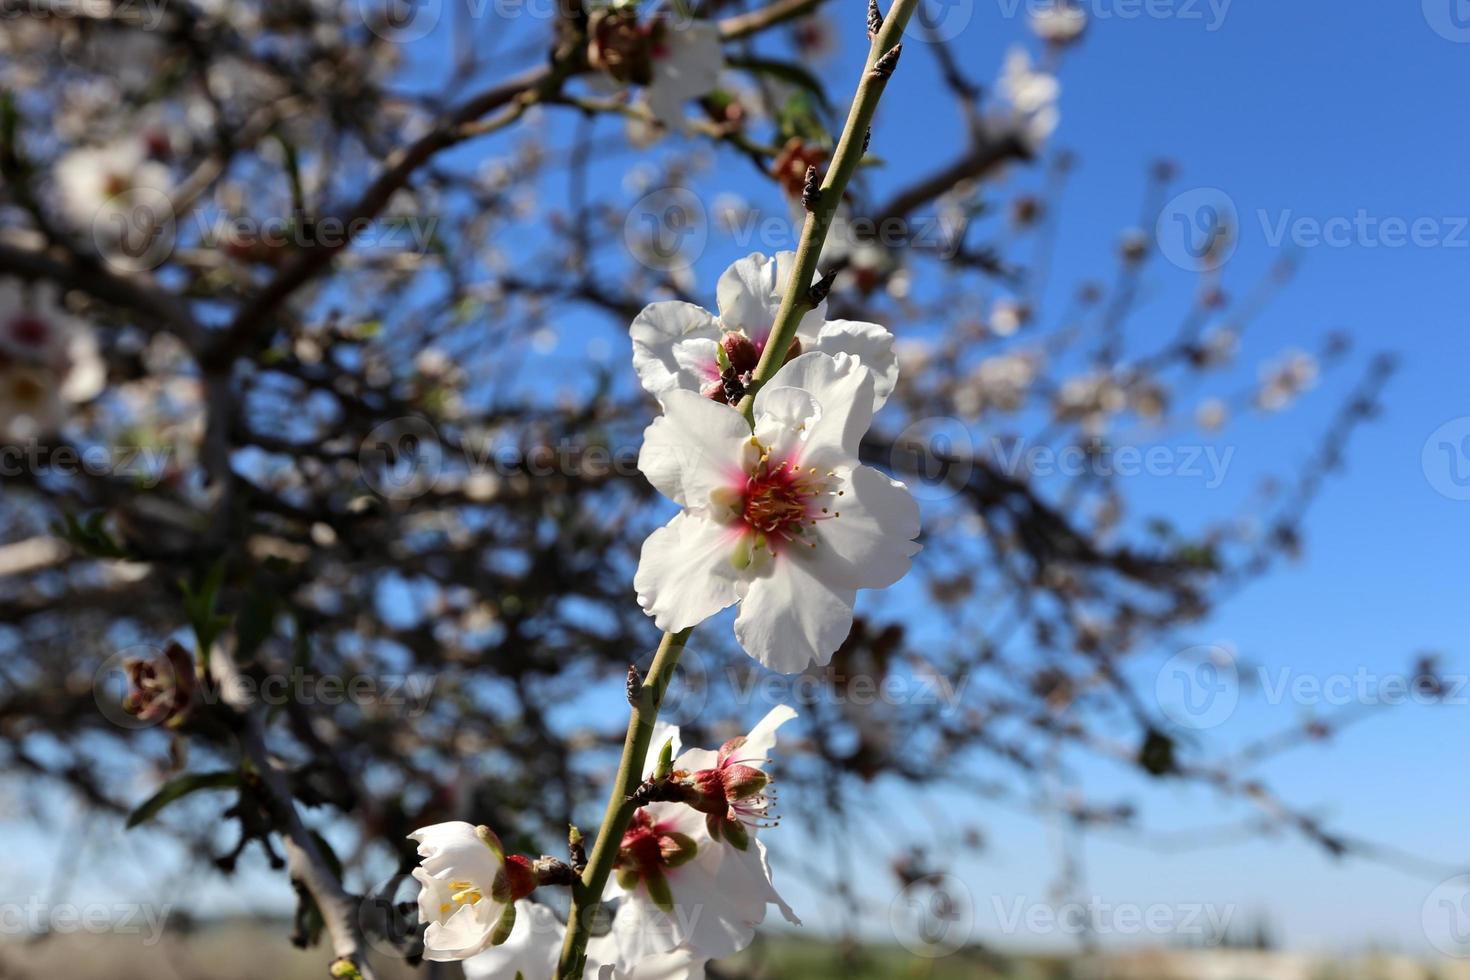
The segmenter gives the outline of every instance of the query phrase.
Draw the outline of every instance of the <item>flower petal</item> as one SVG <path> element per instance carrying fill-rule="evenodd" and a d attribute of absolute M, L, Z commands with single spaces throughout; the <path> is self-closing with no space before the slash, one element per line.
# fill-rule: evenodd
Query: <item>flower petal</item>
<path fill-rule="evenodd" d="M 718 377 L 715 351 L 720 337 L 720 330 L 714 316 L 702 308 L 686 302 L 668 301 L 648 305 L 636 317 L 630 327 L 634 366 L 642 385 L 650 394 L 661 398 L 666 392 L 680 388 L 696 392 L 711 378 L 701 371 L 703 355 L 708 354 L 708 364 L 716 366 L 713 376 Z"/>
<path fill-rule="evenodd" d="M 669 524 L 657 530 L 644 543 L 634 582 L 639 604 L 654 620 L 659 629 L 672 632 L 690 628 L 737 601 L 737 571 L 731 559 L 739 533 L 706 517 L 685 511 L 674 517 Z"/>
<path fill-rule="evenodd" d="M 710 493 L 718 488 L 742 485 L 745 479 L 739 468 L 743 448 L 752 435 L 750 429 L 738 410 L 684 390 L 672 390 L 664 395 L 665 412 L 646 429 L 638 463 L 640 469 L 656 489 L 680 505 L 699 511 L 708 506 Z"/>
<path fill-rule="evenodd" d="M 874 375 L 874 412 L 881 408 L 895 387 L 899 376 L 899 364 L 894 349 L 894 335 L 879 324 L 859 321 L 833 320 L 823 326 L 812 349 L 829 355 L 852 354 Z"/>
<path fill-rule="evenodd" d="M 850 354 L 804 353 L 787 363 L 756 396 L 754 410 L 758 417 L 766 411 L 767 392 L 782 387 L 800 388 L 809 393 L 822 408 L 821 416 L 809 423 L 803 438 L 806 445 L 804 461 L 820 467 L 841 465 L 845 461 L 856 461 L 860 444 L 872 421 L 873 409 L 873 375 Z"/>
<path fill-rule="evenodd" d="M 847 477 L 837 517 L 817 523 L 818 551 L 830 549 L 851 570 L 849 582 L 859 588 L 878 589 L 893 585 L 909 571 L 910 558 L 922 548 L 914 540 L 920 532 L 919 506 L 904 484 L 889 478 L 874 468 L 859 465 Z"/>
<path fill-rule="evenodd" d="M 844 580 L 851 572 L 844 566 L 832 567 L 832 555 L 820 556 L 822 550 L 793 546 L 774 560 L 769 573 L 749 583 L 735 623 L 735 635 L 746 652 L 768 668 L 783 673 L 798 673 L 814 662 L 825 665 L 851 629 L 856 588 Z"/>
<path fill-rule="evenodd" d="M 758 253 L 752 253 L 732 264 L 721 276 L 717 286 L 717 297 L 721 322 L 727 330 L 742 330 L 759 345 L 763 345 L 769 336 L 781 304 L 785 288 L 795 264 L 795 252 L 783 251 L 771 257 Z M 804 343 L 817 337 L 824 322 L 826 306 L 825 302 L 802 316 L 797 335 Z"/>

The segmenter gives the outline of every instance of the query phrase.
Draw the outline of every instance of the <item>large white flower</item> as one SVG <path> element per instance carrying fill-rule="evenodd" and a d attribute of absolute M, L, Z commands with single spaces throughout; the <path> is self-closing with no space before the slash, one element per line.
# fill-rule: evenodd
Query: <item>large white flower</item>
<path fill-rule="evenodd" d="M 525 858 L 505 855 L 501 842 L 491 830 L 455 820 L 422 828 L 409 836 L 417 842 L 421 863 L 412 873 L 421 885 L 419 904 L 420 921 L 429 924 L 424 937 L 425 959 L 440 961 L 462 960 L 506 941 L 516 923 L 516 902 L 535 888 L 535 876 Z"/>
<path fill-rule="evenodd" d="M 90 326 L 65 312 L 49 285 L 24 289 L 9 281 L 0 281 L 0 437 L 8 440 L 36 438 L 52 434 L 65 423 L 68 405 L 93 399 L 103 388 L 106 373 Z"/>
<path fill-rule="evenodd" d="M 755 252 L 735 262 L 721 275 L 717 288 L 719 317 L 693 304 L 670 300 L 648 305 L 633 322 L 630 331 L 635 369 L 644 388 L 662 401 L 670 391 L 687 390 L 727 403 L 742 397 L 748 379 L 768 342 L 796 256 L 787 250 L 770 257 Z M 790 356 L 808 351 L 856 355 L 873 374 L 873 411 L 882 406 L 895 386 L 899 370 L 891 333 L 881 325 L 859 321 L 825 320 L 825 302 L 802 316 Z"/>
<path fill-rule="evenodd" d="M 855 357 L 812 352 L 787 363 L 756 396 L 754 433 L 738 410 L 681 389 L 664 394 L 665 413 L 647 429 L 638 465 L 655 487 L 685 509 L 645 541 L 635 579 L 639 603 L 665 632 L 687 629 L 738 601 L 735 634 L 745 650 L 767 667 L 789 673 L 827 662 L 850 630 L 856 590 L 886 588 L 904 576 L 918 547 L 919 511 L 905 486 L 858 462 L 858 448 L 873 415 L 873 376 Z"/>

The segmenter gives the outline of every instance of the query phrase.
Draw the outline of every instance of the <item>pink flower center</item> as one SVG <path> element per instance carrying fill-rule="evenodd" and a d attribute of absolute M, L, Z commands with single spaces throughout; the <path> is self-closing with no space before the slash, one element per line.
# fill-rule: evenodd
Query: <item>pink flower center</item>
<path fill-rule="evenodd" d="M 802 534 L 805 527 L 835 515 L 822 502 L 830 495 L 825 478 L 814 468 L 801 469 L 793 459 L 773 460 L 767 452 L 760 459 L 741 490 L 740 517 L 751 532 L 763 536 L 773 552 L 778 545 L 788 543 Z"/>

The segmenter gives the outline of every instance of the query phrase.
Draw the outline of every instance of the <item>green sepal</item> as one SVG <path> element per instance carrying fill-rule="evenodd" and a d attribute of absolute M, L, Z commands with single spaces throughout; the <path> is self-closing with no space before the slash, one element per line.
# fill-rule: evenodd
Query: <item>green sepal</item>
<path fill-rule="evenodd" d="M 516 908 L 514 903 L 509 903 L 505 908 L 491 936 L 491 946 L 497 946 L 503 944 L 509 937 L 514 927 L 516 919 Z"/>

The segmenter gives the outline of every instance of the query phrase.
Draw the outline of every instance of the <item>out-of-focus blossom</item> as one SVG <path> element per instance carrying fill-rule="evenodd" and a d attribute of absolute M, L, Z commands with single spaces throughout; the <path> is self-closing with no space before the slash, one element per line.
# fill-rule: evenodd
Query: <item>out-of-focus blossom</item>
<path fill-rule="evenodd" d="M 1086 11 L 1067 0 L 1053 0 L 1044 6 L 1034 10 L 1030 17 L 1030 27 L 1040 39 L 1056 47 L 1064 47 L 1079 40 L 1089 24 Z"/>
<path fill-rule="evenodd" d="M 666 129 L 682 129 L 684 124 L 683 106 L 689 100 L 705 97 L 716 88 L 724 62 L 718 26 L 706 21 L 682 21 L 659 15 L 640 24 L 634 10 L 624 7 L 596 9 L 589 18 L 588 64 L 615 84 L 643 86 L 642 100 L 657 124 Z"/>
<path fill-rule="evenodd" d="M 70 404 L 88 401 L 101 392 L 106 380 L 106 370 L 98 352 L 95 336 L 88 325 L 66 313 L 57 302 L 54 290 L 45 285 L 27 289 L 7 280 L 0 280 L 0 438 L 13 440 L 43 437 L 55 433 L 65 422 Z"/>
<path fill-rule="evenodd" d="M 1038 152 L 1055 130 L 1060 120 L 1060 113 L 1057 104 L 1060 94 L 1060 82 L 1052 75 L 1034 68 L 1029 54 L 1021 47 L 1014 47 L 1007 54 L 997 85 L 998 92 L 1008 107 L 1008 120 L 1028 148 L 1033 152 Z"/>
<path fill-rule="evenodd" d="M 1298 396 L 1313 387 L 1318 379 L 1319 369 L 1316 359 L 1307 353 L 1299 351 L 1289 351 L 1280 359 L 1261 370 L 1261 385 L 1256 396 L 1257 406 L 1267 411 L 1274 411 L 1285 407 Z"/>

